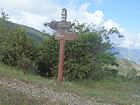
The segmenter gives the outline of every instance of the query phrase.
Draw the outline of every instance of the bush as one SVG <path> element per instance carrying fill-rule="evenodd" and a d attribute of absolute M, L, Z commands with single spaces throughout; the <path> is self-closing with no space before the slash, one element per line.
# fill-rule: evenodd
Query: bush
<path fill-rule="evenodd" d="M 108 33 L 106 30 L 102 29 L 97 31 L 94 29 L 90 29 L 90 27 L 87 27 L 83 25 L 79 25 L 78 23 L 78 26 L 74 26 L 73 28 L 77 34 L 77 38 L 76 41 L 70 42 L 66 42 L 65 53 L 65 78 L 69 80 L 89 79 L 102 79 L 108 76 L 117 76 L 115 75 L 119 72 L 118 71 L 113 69 L 111 70 L 110 71 L 109 65 L 117 65 L 115 56 L 115 53 L 113 53 L 109 50 L 112 48 L 112 44 L 110 42 L 109 38 L 109 34 L 113 34 L 112 33 Z M 91 27 L 93 27 L 92 25 Z M 114 32 L 115 34 L 115 31 Z"/>
<path fill-rule="evenodd" d="M 8 35 L 5 41 L 0 46 L 2 46 L 1 52 L 2 62 L 3 62 L 8 65 L 13 66 L 17 66 L 17 63 L 24 58 L 26 59 L 27 58 L 33 61 L 34 60 L 36 59 L 37 55 L 36 43 L 28 37 L 27 36 L 24 31 L 20 28 L 16 28 L 16 29 L 12 31 L 10 35 Z"/>
<path fill-rule="evenodd" d="M 135 68 L 133 68 L 128 72 L 126 77 L 129 79 L 133 79 L 136 78 L 137 74 L 137 72 Z"/>
<path fill-rule="evenodd" d="M 114 76 L 118 73 L 117 72 L 116 70 L 111 70 L 110 72 L 110 67 L 109 69 L 108 65 L 116 65 L 116 61 L 115 54 L 110 51 L 112 47 L 112 43 L 110 43 L 109 36 L 110 35 L 115 33 L 116 35 L 117 33 L 117 31 L 113 30 L 108 31 L 103 28 L 98 30 L 97 30 L 92 26 L 85 26 L 84 24 L 80 25 L 73 24 L 71 31 L 76 32 L 77 36 L 77 39 L 74 41 L 66 41 L 65 44 L 65 53 L 64 70 L 64 74 L 65 80 L 74 80 L 93 79 L 102 79 L 107 76 L 110 75 Z M 54 38 L 53 36 L 48 36 L 50 37 L 46 37 L 46 38 L 42 44 L 41 55 L 44 58 L 51 59 L 51 60 L 53 64 L 53 71 L 54 75 L 57 75 L 58 55 L 58 43 Z M 55 47 L 56 45 L 56 49 Z"/>
<path fill-rule="evenodd" d="M 21 58 L 21 59 L 17 61 L 17 67 L 21 69 L 26 73 L 26 72 L 30 72 L 34 73 L 37 72 L 37 67 L 33 61 L 32 61 L 28 58 Z"/>

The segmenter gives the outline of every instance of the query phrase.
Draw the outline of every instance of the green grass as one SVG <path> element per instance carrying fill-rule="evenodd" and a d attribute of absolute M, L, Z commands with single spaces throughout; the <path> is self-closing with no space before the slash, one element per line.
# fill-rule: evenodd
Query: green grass
<path fill-rule="evenodd" d="M 4 65 L 0 63 L 0 76 L 6 76 L 12 78 L 16 78 L 20 80 L 23 80 L 28 82 L 37 83 L 43 85 L 47 85 L 52 83 L 53 81 L 54 83 L 54 80 L 50 80 L 43 78 L 38 75 L 30 73 L 25 73 L 21 70 L 18 70 L 17 68 L 6 66 L 8 65 Z"/>
<path fill-rule="evenodd" d="M 13 68 L 0 64 L 0 76 L 6 76 L 11 78 L 15 78 L 26 81 L 32 83 L 43 85 L 47 86 L 55 91 L 60 92 L 60 91 L 62 92 L 69 91 L 78 95 L 82 97 L 87 96 L 93 97 L 98 99 L 99 97 L 103 100 L 98 100 L 102 102 L 105 102 L 116 103 L 119 105 L 133 105 L 131 104 L 140 105 L 140 81 L 134 82 L 136 81 L 124 81 L 118 78 L 116 80 L 115 78 L 113 79 L 99 81 L 87 80 L 79 82 L 75 81 L 71 82 L 65 82 L 62 84 L 61 85 L 57 84 L 56 80 L 49 80 L 36 75 L 30 74 L 25 73 L 20 70 L 15 70 L 17 69 Z"/>
<path fill-rule="evenodd" d="M 139 95 L 139 98 L 140 96 L 140 87 L 135 83 L 131 81 L 126 81 L 124 82 L 116 80 L 110 80 L 96 81 L 92 81 L 94 80 L 86 82 L 85 83 L 81 82 L 76 82 L 72 85 L 68 87 L 70 91 L 71 91 L 83 96 L 87 96 L 96 97 L 94 98 L 102 97 L 103 100 L 108 102 L 120 104 L 125 105 L 129 105 L 131 104 L 140 105 L 139 102 L 140 104 L 140 98 L 139 99 L 136 99 L 132 97 L 135 95 Z"/>

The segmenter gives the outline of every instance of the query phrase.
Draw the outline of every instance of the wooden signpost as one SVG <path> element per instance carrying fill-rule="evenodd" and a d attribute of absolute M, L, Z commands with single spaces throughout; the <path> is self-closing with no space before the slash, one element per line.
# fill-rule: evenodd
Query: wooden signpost
<path fill-rule="evenodd" d="M 56 38 L 59 42 L 59 47 L 60 45 L 59 52 L 59 56 L 58 71 L 58 82 L 62 82 L 61 83 L 63 82 L 63 75 L 64 61 L 64 57 L 65 51 L 64 53 L 65 44 L 65 40 L 75 40 L 76 38 L 76 36 L 74 32 L 68 32 L 68 31 L 71 27 L 71 22 L 68 22 L 66 21 L 67 17 L 67 11 L 64 7 L 64 9 L 62 9 L 62 14 L 61 12 L 62 18 L 62 20 L 60 21 L 53 21 L 47 25 L 50 27 L 50 28 L 56 31 L 55 34 L 55 40 Z"/>

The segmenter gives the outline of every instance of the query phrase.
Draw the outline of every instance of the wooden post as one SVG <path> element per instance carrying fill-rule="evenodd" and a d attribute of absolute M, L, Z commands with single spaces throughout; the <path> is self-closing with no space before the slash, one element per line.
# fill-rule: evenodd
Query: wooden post
<path fill-rule="evenodd" d="M 63 74 L 64 60 L 64 54 L 65 40 L 64 39 L 60 39 L 59 41 L 60 45 L 58 46 L 60 46 L 59 53 L 59 58 L 58 71 L 58 82 L 62 83 L 63 81 Z"/>
<path fill-rule="evenodd" d="M 71 29 L 71 22 L 68 22 L 66 21 L 67 17 L 67 11 L 64 7 L 62 10 L 61 16 L 62 14 L 62 20 L 60 21 L 51 21 L 51 23 L 47 24 L 45 24 L 45 25 L 50 27 L 51 29 L 56 30 L 55 37 L 58 41 L 59 40 L 60 45 L 58 46 L 60 46 L 59 51 L 59 56 L 58 71 L 58 82 L 62 83 L 63 81 L 63 75 L 64 59 L 64 52 L 65 54 L 64 50 L 65 44 L 65 40 L 75 40 L 76 38 L 76 37 L 75 33 L 71 32 L 68 32 L 69 29 Z"/>

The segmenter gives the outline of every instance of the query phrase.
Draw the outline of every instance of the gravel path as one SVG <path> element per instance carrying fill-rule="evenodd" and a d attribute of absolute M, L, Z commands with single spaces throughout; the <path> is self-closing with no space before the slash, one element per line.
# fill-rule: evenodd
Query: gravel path
<path fill-rule="evenodd" d="M 20 80 L 14 79 L 10 79 L 6 77 L 0 77 L 0 85 L 1 85 L 8 89 L 24 93 L 29 96 L 35 97 L 37 99 L 44 98 L 48 98 L 53 102 L 63 102 L 67 104 L 68 105 L 117 105 L 115 104 L 105 103 L 101 103 L 97 102 L 101 99 L 98 100 L 93 98 L 85 97 L 84 98 L 79 96 L 78 95 L 67 92 L 56 92 L 51 90 L 44 86 L 40 86 L 33 84 L 25 82 Z"/>

